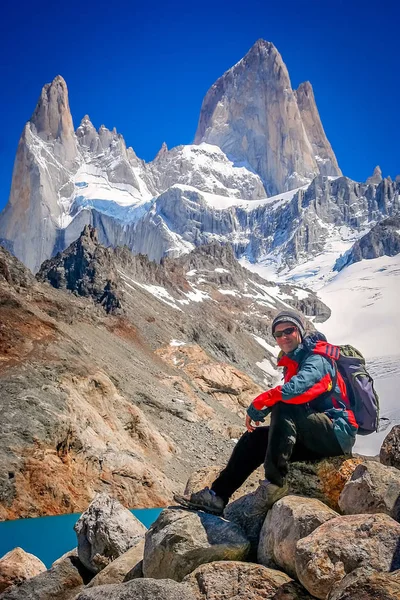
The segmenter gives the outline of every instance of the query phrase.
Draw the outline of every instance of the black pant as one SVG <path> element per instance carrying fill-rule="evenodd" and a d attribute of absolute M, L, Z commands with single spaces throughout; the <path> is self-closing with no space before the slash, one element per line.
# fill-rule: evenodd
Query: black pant
<path fill-rule="evenodd" d="M 271 416 L 271 425 L 267 427 L 260 427 L 252 432 L 246 432 L 240 439 L 235 447 L 226 467 L 212 485 L 212 490 L 227 503 L 231 495 L 241 486 L 251 473 L 264 463 L 266 478 L 276 485 L 282 486 L 288 471 L 288 462 L 320 459 L 324 457 L 342 455 L 343 451 L 335 435 L 331 421 L 327 415 L 313 411 L 308 405 L 293 405 L 279 401 L 272 409 Z"/>

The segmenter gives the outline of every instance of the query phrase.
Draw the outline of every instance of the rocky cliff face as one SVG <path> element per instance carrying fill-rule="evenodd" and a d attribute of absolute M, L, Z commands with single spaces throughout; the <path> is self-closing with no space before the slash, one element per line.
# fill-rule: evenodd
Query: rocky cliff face
<path fill-rule="evenodd" d="M 340 271 L 346 266 L 364 259 L 371 259 L 386 255 L 389 256 L 394 256 L 400 253 L 400 216 L 393 216 L 382 221 L 375 226 L 365 235 L 353 245 L 351 249 L 338 259 L 335 265 L 335 270 Z"/>
<path fill-rule="evenodd" d="M 0 238 L 4 244 L 31 269 L 36 270 L 43 260 L 52 254 L 57 242 L 57 233 L 56 226 L 63 212 L 63 203 L 71 193 L 71 171 L 76 169 L 79 161 L 76 140 L 69 106 L 67 89 L 64 78 L 57 76 L 52 83 L 44 86 L 36 108 L 31 119 L 24 128 L 18 147 L 14 167 L 11 190 L 9 201 L 0 218 Z"/>
<path fill-rule="evenodd" d="M 242 60 L 224 74 L 209 90 L 203 102 L 195 142 L 199 143 L 203 141 L 219 146 L 226 154 L 235 160 L 245 162 L 260 175 L 271 195 L 298 187 L 309 181 L 317 174 L 339 176 L 341 172 L 322 127 L 310 83 L 303 84 L 296 93 L 292 90 L 289 75 L 281 56 L 272 43 L 259 40 Z"/>
<path fill-rule="evenodd" d="M 146 256 L 132 255 L 127 248 L 107 249 L 98 244 L 95 230 L 88 228 L 67 251 L 44 264 L 36 280 L 18 260 L 0 247 L 0 384 L 2 389 L 0 452 L 0 519 L 81 511 L 97 491 L 108 491 L 131 507 L 156 507 L 172 502 L 172 490 L 181 488 L 190 470 L 210 461 L 228 456 L 243 427 L 245 408 L 262 389 L 279 377 L 274 367 L 276 350 L 269 330 L 272 317 L 287 304 L 323 321 L 330 313 L 314 294 L 291 286 L 278 286 L 249 273 L 236 262 L 231 247 L 212 244 L 175 260 L 166 258 L 161 264 L 150 262 Z M 99 302 L 106 280 L 112 281 L 114 293 L 121 303 L 117 311 L 108 311 L 109 304 Z"/>
<path fill-rule="evenodd" d="M 324 131 L 317 108 L 313 90 L 311 83 L 307 81 L 301 84 L 295 92 L 295 95 L 299 109 L 301 118 L 307 137 L 311 144 L 320 175 L 333 176 L 341 175 L 340 169 L 333 151 Z"/>

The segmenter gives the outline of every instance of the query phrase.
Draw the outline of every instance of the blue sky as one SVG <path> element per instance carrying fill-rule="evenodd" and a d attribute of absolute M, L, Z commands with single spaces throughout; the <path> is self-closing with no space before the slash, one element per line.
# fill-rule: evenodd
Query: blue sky
<path fill-rule="evenodd" d="M 42 86 L 60 74 L 66 79 L 75 128 L 87 112 L 96 126 L 116 127 L 141 158 L 151 161 L 164 140 L 169 147 L 192 142 L 195 133 L 202 100 L 208 89 L 220 75 L 244 56 L 258 38 L 272 41 L 281 53 L 290 73 L 293 88 L 306 80 L 311 80 L 324 127 L 344 174 L 363 182 L 378 163 L 386 176 L 400 174 L 399 114 L 400 86 L 398 29 L 400 10 L 397 2 L 384 0 L 378 3 L 355 1 L 328 3 L 323 0 L 293 1 L 248 0 L 244 2 L 204 0 L 200 3 L 177 1 L 130 2 L 112 1 L 25 2 L 8 2 L 0 20 L 1 77 L 0 118 L 0 210 L 7 202 L 15 153 L 22 128 L 34 110 Z"/>

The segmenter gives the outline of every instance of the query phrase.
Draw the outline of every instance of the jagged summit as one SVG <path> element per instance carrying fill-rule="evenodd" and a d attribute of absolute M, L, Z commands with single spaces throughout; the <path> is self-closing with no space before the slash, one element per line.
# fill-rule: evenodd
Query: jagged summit
<path fill-rule="evenodd" d="M 58 139 L 73 132 L 73 123 L 69 105 L 67 84 L 62 76 L 57 75 L 52 82 L 44 85 L 36 107 L 31 117 L 30 122 L 35 128 L 37 134 L 45 140 L 52 139 Z"/>
<path fill-rule="evenodd" d="M 164 157 L 168 152 L 168 147 L 165 141 L 164 141 L 160 149 L 157 153 L 154 159 L 154 161 L 156 161 Z"/>
<path fill-rule="evenodd" d="M 107 246 L 127 245 L 133 253 L 144 253 L 157 262 L 166 256 L 176 257 L 215 240 L 231 244 L 237 257 L 247 257 L 251 263 L 270 257 L 276 265 L 293 267 L 297 262 L 325 249 L 327 227 L 345 225 L 358 228 L 364 224 L 395 213 L 399 202 L 399 184 L 386 178 L 378 183 L 379 173 L 374 174 L 373 183 L 357 184 L 343 177 L 321 124 L 311 84 L 305 81 L 294 92 L 285 63 L 275 45 L 260 38 L 243 58 L 212 85 L 203 102 L 195 144 L 179 146 L 169 149 L 164 142 L 154 160 L 146 164 L 127 146 L 121 133 L 102 125 L 97 130 L 86 114 L 74 132 L 65 80 L 59 76 L 44 86 L 32 118 L 26 125 L 18 147 L 9 202 L 0 217 L 0 241 L 34 272 L 48 259 L 76 239 L 87 223 L 98 227 L 100 241 Z"/>
<path fill-rule="evenodd" d="M 310 82 L 307 81 L 300 84 L 298 88 L 294 93 L 296 98 L 304 128 L 311 145 L 318 168 L 321 175 L 330 176 L 340 176 L 342 173 L 340 169 L 335 155 L 327 138 L 317 109 L 313 88 Z"/>
<path fill-rule="evenodd" d="M 272 195 L 298 187 L 311 180 L 316 174 L 341 175 L 340 170 L 323 130 L 310 86 L 305 85 L 299 92 L 301 103 L 299 107 L 296 94 L 292 89 L 288 71 L 279 52 L 272 43 L 258 39 L 243 59 L 221 76 L 210 88 L 203 102 L 194 143 L 206 142 L 217 145 L 233 160 L 247 164 L 261 177 L 269 194 Z M 313 146 L 317 147 L 319 154 L 315 153 Z M 323 160 L 323 170 L 319 166 Z"/>
<path fill-rule="evenodd" d="M 379 165 L 377 165 L 374 170 L 372 176 L 368 177 L 366 181 L 367 184 L 378 184 L 383 180 L 382 173 L 381 169 Z"/>

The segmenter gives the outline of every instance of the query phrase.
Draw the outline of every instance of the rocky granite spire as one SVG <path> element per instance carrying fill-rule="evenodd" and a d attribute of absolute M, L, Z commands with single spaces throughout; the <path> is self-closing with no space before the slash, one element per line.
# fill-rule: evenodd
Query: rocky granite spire
<path fill-rule="evenodd" d="M 321 171 L 312 144 L 322 145 L 324 149 L 324 158 L 330 148 L 320 124 L 317 110 L 313 105 L 313 98 L 304 99 L 305 112 L 310 122 L 305 126 L 303 122 L 296 95 L 292 89 L 288 72 L 280 54 L 273 44 L 259 39 L 243 59 L 225 73 L 208 91 L 202 105 L 195 143 L 207 142 L 219 146 L 230 158 L 248 163 L 261 177 L 265 183 L 269 194 L 274 194 L 303 185 Z M 331 160 L 332 164 L 331 174 L 341 175 L 332 152 Z M 308 130 L 312 132 L 311 141 L 307 135 Z M 317 117 L 318 123 L 313 122 Z"/>
<path fill-rule="evenodd" d="M 56 155 L 66 163 L 72 164 L 76 159 L 77 153 L 76 142 L 72 117 L 69 106 L 68 91 L 65 80 L 59 74 L 51 83 L 47 84 L 43 87 L 35 110 L 30 120 L 32 130 L 42 139 L 48 142 L 54 142 L 54 147 Z"/>
<path fill-rule="evenodd" d="M 366 181 L 367 184 L 380 184 L 383 179 L 382 176 L 382 172 L 380 167 L 376 166 L 373 172 L 372 176 L 368 177 Z"/>
<path fill-rule="evenodd" d="M 313 151 L 321 175 L 336 176 L 342 175 L 334 153 L 324 131 L 315 100 L 313 89 L 311 83 L 307 81 L 299 85 L 295 93 L 303 124 L 308 138 L 311 144 Z"/>
<path fill-rule="evenodd" d="M 53 253 L 57 243 L 57 227 L 63 212 L 63 204 L 73 192 L 71 173 L 79 167 L 79 156 L 69 107 L 67 86 L 62 76 L 57 76 L 52 83 L 44 85 L 35 109 L 31 118 L 25 126 L 19 142 L 14 167 L 9 201 L 0 218 L 0 241 L 32 270 L 37 270 L 41 263 Z"/>

